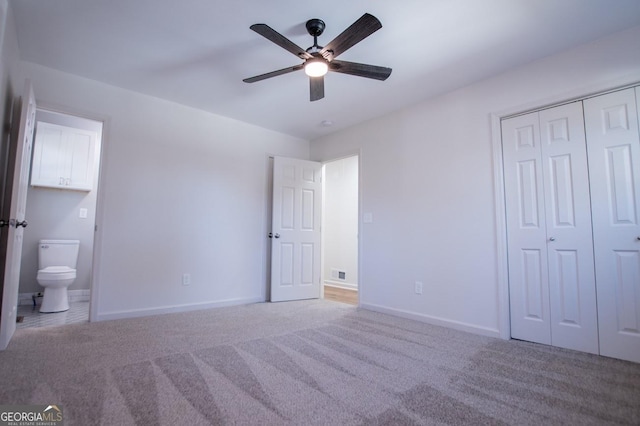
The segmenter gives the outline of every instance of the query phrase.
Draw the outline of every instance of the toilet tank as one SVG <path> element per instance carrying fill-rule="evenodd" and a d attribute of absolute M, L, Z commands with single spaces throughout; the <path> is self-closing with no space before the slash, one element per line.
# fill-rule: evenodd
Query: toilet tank
<path fill-rule="evenodd" d="M 76 269 L 80 241 L 76 240 L 39 240 L 39 269 L 43 269 L 50 266 L 65 266 Z"/>

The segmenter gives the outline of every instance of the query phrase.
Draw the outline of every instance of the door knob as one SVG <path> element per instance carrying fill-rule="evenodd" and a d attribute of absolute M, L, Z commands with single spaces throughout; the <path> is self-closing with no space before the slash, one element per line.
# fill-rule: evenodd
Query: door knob
<path fill-rule="evenodd" d="M 0 228 L 7 226 L 10 226 L 10 222 L 9 221 L 1 220 L 0 221 Z"/>
<path fill-rule="evenodd" d="M 550 241 L 552 242 L 555 241 L 555 237 L 550 237 L 549 240 Z"/>
<path fill-rule="evenodd" d="M 279 237 L 280 239 L 280 234 L 276 233 L 274 236 L 274 238 L 278 239 Z"/>
<path fill-rule="evenodd" d="M 268 238 L 273 238 L 273 233 L 270 232 L 268 235 Z"/>
<path fill-rule="evenodd" d="M 24 228 L 25 228 L 29 225 L 28 224 L 26 220 L 21 221 L 23 222 L 16 221 L 15 227 L 17 228 L 21 226 Z"/>

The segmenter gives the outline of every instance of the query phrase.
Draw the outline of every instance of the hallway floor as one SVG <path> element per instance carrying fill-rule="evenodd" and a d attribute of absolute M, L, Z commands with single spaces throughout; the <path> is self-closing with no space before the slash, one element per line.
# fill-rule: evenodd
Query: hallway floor
<path fill-rule="evenodd" d="M 328 285 L 324 285 L 324 299 L 340 302 L 354 305 L 358 305 L 358 291 Z"/>

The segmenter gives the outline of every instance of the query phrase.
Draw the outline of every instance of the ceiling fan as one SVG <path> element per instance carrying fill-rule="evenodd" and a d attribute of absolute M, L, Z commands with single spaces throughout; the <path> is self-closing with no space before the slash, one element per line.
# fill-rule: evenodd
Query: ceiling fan
<path fill-rule="evenodd" d="M 318 45 L 317 39 L 323 32 L 326 24 L 320 19 L 311 19 L 305 23 L 308 32 L 314 39 L 314 45 L 305 50 L 294 43 L 265 24 L 254 24 L 249 28 L 305 61 L 301 64 L 245 79 L 243 81 L 247 83 L 251 83 L 303 69 L 310 79 L 310 101 L 316 101 L 324 98 L 324 76 L 327 72 L 331 71 L 385 81 L 392 72 L 392 68 L 337 60 L 335 58 L 382 27 L 382 25 L 378 19 L 370 14 L 366 13 L 324 47 Z"/>

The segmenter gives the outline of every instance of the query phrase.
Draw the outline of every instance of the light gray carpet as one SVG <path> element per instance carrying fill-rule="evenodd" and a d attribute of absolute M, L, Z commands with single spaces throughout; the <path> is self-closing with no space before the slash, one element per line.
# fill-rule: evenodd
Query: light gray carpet
<path fill-rule="evenodd" d="M 0 404 L 62 404 L 67 425 L 196 425 L 219 424 L 256 425 L 418 425 L 539 425 L 568 424 L 573 425 L 640 424 L 640 365 L 531 343 L 492 339 L 363 310 L 335 302 L 316 300 L 310 301 L 252 305 L 134 319 L 36 329 L 18 330 L 8 349 L 0 354 Z"/>

